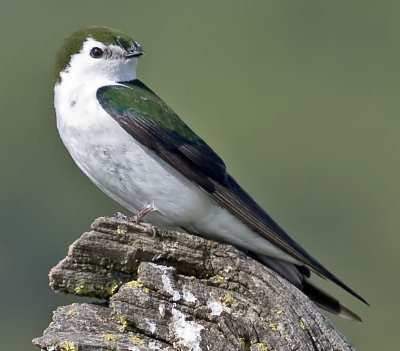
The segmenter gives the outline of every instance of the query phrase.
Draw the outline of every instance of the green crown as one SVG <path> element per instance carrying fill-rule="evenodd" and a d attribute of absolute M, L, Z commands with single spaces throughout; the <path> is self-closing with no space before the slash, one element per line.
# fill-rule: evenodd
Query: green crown
<path fill-rule="evenodd" d="M 121 31 L 103 26 L 91 26 L 89 27 L 83 28 L 71 34 L 69 37 L 65 39 L 64 43 L 58 52 L 56 56 L 55 73 L 55 77 L 58 82 L 60 79 L 60 74 L 68 65 L 72 56 L 80 51 L 84 42 L 89 38 L 92 38 L 107 45 L 112 44 L 118 45 L 124 48 L 129 48 L 134 40 Z"/>

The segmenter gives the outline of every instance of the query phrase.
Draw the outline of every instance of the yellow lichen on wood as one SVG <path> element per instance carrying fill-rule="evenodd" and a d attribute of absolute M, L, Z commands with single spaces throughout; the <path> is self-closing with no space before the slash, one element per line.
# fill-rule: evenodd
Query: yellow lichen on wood
<path fill-rule="evenodd" d="M 277 331 L 277 325 L 274 323 L 270 323 L 269 326 L 273 331 Z"/>
<path fill-rule="evenodd" d="M 103 334 L 103 338 L 108 341 L 118 341 L 118 337 L 114 336 L 116 335 L 110 334 Z"/>
<path fill-rule="evenodd" d="M 302 319 L 300 319 L 300 328 L 303 330 L 307 330 L 307 326 L 306 325 Z"/>
<path fill-rule="evenodd" d="M 268 347 L 263 343 L 257 343 L 257 347 L 258 346 L 260 350 L 264 351 L 268 351 Z"/>
<path fill-rule="evenodd" d="M 130 338 L 130 339 L 134 344 L 138 344 L 142 345 L 144 344 L 144 340 L 139 337 L 135 335 Z"/>
<path fill-rule="evenodd" d="M 116 231 L 115 231 L 117 235 L 126 234 L 128 231 L 128 227 L 124 224 L 120 224 L 119 226 L 118 224 Z"/>
<path fill-rule="evenodd" d="M 86 285 L 85 284 L 81 284 L 77 286 L 74 289 L 75 293 L 78 295 L 82 295 L 88 292 L 88 289 Z"/>
<path fill-rule="evenodd" d="M 126 319 L 122 316 L 120 316 L 119 319 L 122 325 L 121 328 L 124 332 L 125 331 L 128 325 L 128 323 Z"/>
<path fill-rule="evenodd" d="M 145 287 L 144 286 L 142 283 L 136 280 L 132 280 L 134 281 L 127 282 L 126 285 L 133 288 L 140 290 L 147 294 L 151 293 L 150 292 L 149 288 Z"/>
<path fill-rule="evenodd" d="M 230 272 L 232 269 L 232 267 L 228 266 L 229 267 L 225 267 L 224 270 L 225 273 L 230 273 Z"/>
<path fill-rule="evenodd" d="M 132 280 L 134 281 L 127 282 L 126 285 L 127 286 L 132 287 L 136 289 L 141 289 L 143 286 L 144 285 L 140 282 L 136 280 Z"/>
<path fill-rule="evenodd" d="M 231 307 L 235 302 L 235 300 L 231 294 L 227 293 L 222 297 L 221 302 L 221 304 L 226 307 Z"/>
<path fill-rule="evenodd" d="M 75 343 L 73 342 L 66 342 L 65 344 L 61 345 L 61 351 L 77 351 L 77 347 Z"/>
<path fill-rule="evenodd" d="M 108 293 L 111 295 L 113 295 L 116 291 L 118 288 L 118 284 L 114 282 L 115 283 L 112 283 L 108 289 Z"/>
<path fill-rule="evenodd" d="M 75 309 L 70 309 L 67 314 L 70 316 L 72 316 L 76 314 L 77 313 Z"/>
<path fill-rule="evenodd" d="M 217 276 L 218 281 L 225 281 L 226 279 L 224 276 L 220 275 Z"/>

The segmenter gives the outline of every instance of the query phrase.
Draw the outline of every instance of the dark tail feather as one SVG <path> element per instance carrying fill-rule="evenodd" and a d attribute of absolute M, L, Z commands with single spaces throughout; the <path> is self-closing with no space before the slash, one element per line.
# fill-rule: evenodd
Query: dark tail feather
<path fill-rule="evenodd" d="M 303 282 L 302 291 L 321 308 L 329 312 L 340 316 L 346 319 L 362 322 L 361 318 L 356 314 L 343 305 L 336 299 L 321 289 L 314 285 L 306 279 Z"/>
<path fill-rule="evenodd" d="M 362 322 L 361 318 L 356 314 L 343 305 L 336 299 L 321 289 L 310 282 L 308 278 L 310 277 L 310 271 L 307 267 L 293 264 L 272 257 L 250 253 L 251 256 L 260 262 L 272 269 L 299 289 L 321 308 L 329 312 L 347 319 Z"/>

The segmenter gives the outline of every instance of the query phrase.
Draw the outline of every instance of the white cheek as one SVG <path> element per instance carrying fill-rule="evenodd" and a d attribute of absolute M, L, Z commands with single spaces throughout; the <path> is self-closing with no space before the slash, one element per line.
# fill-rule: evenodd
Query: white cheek
<path fill-rule="evenodd" d="M 136 69 L 138 61 L 138 58 L 133 58 L 128 60 L 112 58 L 95 58 L 91 57 L 90 52 L 93 47 L 98 47 L 103 50 L 107 48 L 105 45 L 91 38 L 90 38 L 84 43 L 80 52 L 72 56 L 70 64 L 65 71 L 61 73 L 61 77 L 74 76 L 76 80 L 88 81 L 93 80 L 99 80 L 104 79 L 116 82 L 130 81 L 136 79 Z M 114 50 L 120 50 L 120 48 L 115 46 L 110 48 Z"/>

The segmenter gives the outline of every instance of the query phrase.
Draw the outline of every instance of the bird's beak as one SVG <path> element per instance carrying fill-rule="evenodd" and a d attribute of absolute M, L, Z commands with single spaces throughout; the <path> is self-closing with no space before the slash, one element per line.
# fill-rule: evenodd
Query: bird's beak
<path fill-rule="evenodd" d="M 136 57 L 140 56 L 144 54 L 144 52 L 139 44 L 135 42 L 135 46 L 130 47 L 125 53 L 125 58 L 130 59 L 128 58 Z"/>

